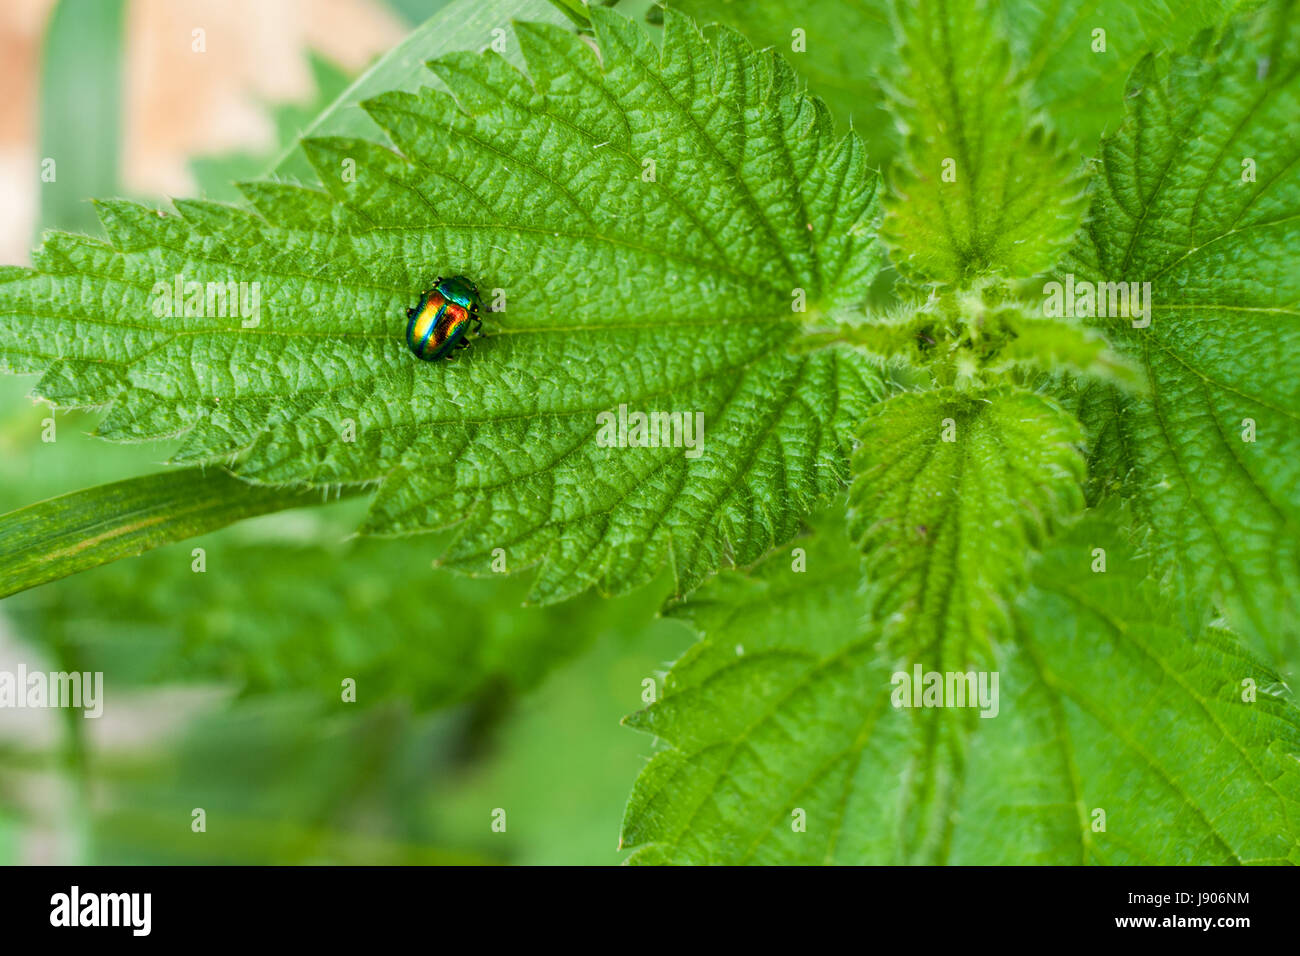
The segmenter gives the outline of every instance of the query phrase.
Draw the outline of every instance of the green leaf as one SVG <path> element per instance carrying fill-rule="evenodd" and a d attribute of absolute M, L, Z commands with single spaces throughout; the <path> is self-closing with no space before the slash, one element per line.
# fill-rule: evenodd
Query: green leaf
<path fill-rule="evenodd" d="M 592 28 L 585 0 L 550 0 L 553 6 L 560 10 L 575 26 L 586 32 L 591 32 Z"/>
<path fill-rule="evenodd" d="M 992 373 L 1035 370 L 1062 373 L 1108 383 L 1127 389 L 1140 389 L 1145 381 L 1136 366 L 1112 350 L 1105 336 L 1097 331 L 1075 323 L 1047 318 L 1017 309 L 1007 309 L 996 317 L 1004 322 L 1011 334 L 986 367 Z"/>
<path fill-rule="evenodd" d="M 910 662 L 882 651 L 875 626 L 861 622 L 855 550 L 833 524 L 806 546 L 806 573 L 794 573 L 787 551 L 775 552 L 749 580 L 728 572 L 708 584 L 677 610 L 704 638 L 673 667 L 659 701 L 626 721 L 666 743 L 639 777 L 625 816 L 623 843 L 638 848 L 631 863 L 708 863 L 1199 864 L 1300 862 L 1300 713 L 1276 676 L 1224 631 L 1202 627 L 1193 639 L 1146 577 L 1148 569 L 1106 517 L 1091 516 L 1057 540 L 1032 572 L 1032 586 L 1015 606 L 1015 641 L 1000 645 L 989 668 L 999 674 L 997 715 L 982 719 L 979 708 L 895 708 L 895 673 L 910 673 Z M 1097 546 L 1108 552 L 1106 573 L 1090 573 Z M 1256 690 L 1253 701 L 1242 699 L 1248 680 Z M 918 661 L 928 670 L 942 669 L 932 658 Z"/>
<path fill-rule="evenodd" d="M 850 497 L 853 532 L 867 556 L 868 600 L 872 616 L 913 655 L 928 654 L 962 667 L 979 655 L 1006 626 L 1008 604 L 1018 589 L 1027 551 L 1039 544 L 1055 523 L 1082 507 L 1083 458 L 1078 447 L 1083 435 L 1076 421 L 1043 396 L 1007 386 L 968 392 L 946 389 L 901 394 L 872 408 L 861 430 Z"/>
<path fill-rule="evenodd" d="M 258 213 L 205 202 L 178 201 L 179 217 L 116 201 L 99 204 L 110 242 L 53 235 L 36 257 L 36 269 L 0 272 L 0 359 L 15 370 L 44 372 L 37 393 L 62 406 L 112 405 L 98 432 L 117 441 L 182 437 L 177 462 L 227 461 L 239 477 L 272 485 L 379 485 L 365 531 L 398 534 L 460 524 L 446 564 L 486 572 L 499 548 L 512 571 L 539 565 L 533 600 L 556 601 L 594 586 L 616 593 L 647 582 L 668 562 L 684 590 L 727 561 L 747 563 L 798 530 L 802 515 L 844 481 L 850 429 L 883 390 L 875 365 L 850 349 L 788 354 L 802 296 L 811 316 L 861 296 L 878 268 L 876 178 L 856 137 L 834 138 L 824 109 L 797 91 L 788 66 L 725 30 L 701 35 L 690 21 L 668 14 L 662 54 L 635 25 L 608 11 L 592 10 L 600 57 L 581 39 L 550 25 L 518 24 L 527 77 L 494 54 L 449 54 L 431 65 L 452 92 L 388 93 L 365 104 L 401 152 L 358 139 L 311 139 L 304 145 L 329 193 L 268 182 L 245 187 Z M 485 337 L 456 363 L 421 363 L 405 349 L 404 312 L 436 274 L 471 274 L 500 311 L 487 317 Z M 604 447 L 597 415 L 620 407 L 704 416 L 702 455 L 688 458 L 683 448 Z M 176 275 L 187 281 L 260 282 L 260 321 L 245 329 L 240 316 L 166 316 Z"/>
<path fill-rule="evenodd" d="M 1027 83 L 1014 67 L 1007 41 L 999 35 L 986 3 L 961 0 L 924 0 L 899 7 L 904 68 L 894 97 L 900 123 L 907 129 L 905 162 L 893 179 L 884 228 L 896 266 L 911 276 L 933 282 L 962 283 L 982 275 L 1030 276 L 1054 265 L 1077 226 L 1083 210 L 1081 181 L 1031 106 Z"/>
<path fill-rule="evenodd" d="M 1188 593 L 1213 596 L 1231 614 L 1235 626 L 1275 654 L 1294 653 L 1300 628 L 1300 387 L 1293 369 L 1300 348 L 1300 275 L 1294 252 L 1300 242 L 1300 140 L 1286 133 L 1300 109 L 1300 17 L 1293 3 L 1273 3 L 1254 18 L 1233 25 L 1219 44 L 1206 34 L 1187 55 L 1145 59 L 1129 78 L 1128 120 L 1104 145 L 1102 171 L 1094 180 L 1090 225 L 1064 269 L 1091 281 L 1150 283 L 1150 327 L 1134 329 L 1130 321 L 1097 319 L 1120 349 L 1139 361 L 1150 381 L 1150 397 L 1096 400 L 1098 456 L 1129 481 L 1143 515 L 1157 531 L 1152 544 L 1180 567 Z"/>
<path fill-rule="evenodd" d="M 320 700 L 338 700 L 342 678 L 353 678 L 368 704 L 401 700 L 419 711 L 461 702 L 489 688 L 515 693 L 531 689 L 556 666 L 576 655 L 604 632 L 651 619 L 655 595 L 639 595 L 607 601 L 592 595 L 559 608 L 520 609 L 528 583 L 518 578 L 467 579 L 431 569 L 425 542 L 418 539 L 344 539 L 339 517 L 324 520 L 319 510 L 244 524 L 43 588 L 3 604 L 15 634 L 75 656 L 78 669 L 103 672 L 114 687 L 206 681 L 231 685 L 248 696 L 310 691 Z M 202 573 L 196 573 L 191 544 L 203 550 Z"/>
<path fill-rule="evenodd" d="M 0 516 L 0 598 L 175 541 L 211 531 L 252 516 L 321 503 L 321 491 L 267 487 L 252 487 L 217 469 L 187 468 L 121 481 L 55 497 Z"/>

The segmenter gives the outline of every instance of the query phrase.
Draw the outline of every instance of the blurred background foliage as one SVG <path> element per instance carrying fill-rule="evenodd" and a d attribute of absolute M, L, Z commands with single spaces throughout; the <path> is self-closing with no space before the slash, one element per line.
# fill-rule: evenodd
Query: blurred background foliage
<path fill-rule="evenodd" d="M 471 579 L 430 567 L 440 543 L 434 536 L 386 540 L 351 538 L 362 503 L 349 501 L 257 519 L 21 593 L 0 604 L 0 668 L 104 672 L 105 716 L 89 721 L 72 711 L 30 712 L 59 725 L 55 734 L 26 734 L 8 710 L 0 723 L 0 802 L 10 833 L 0 844 L 4 862 L 34 862 L 23 827 L 58 830 L 58 859 L 68 862 L 615 862 L 618 827 L 628 786 L 646 752 L 646 740 L 619 727 L 620 717 L 641 706 L 642 680 L 659 675 L 691 640 L 686 628 L 655 616 L 668 582 L 620 599 L 589 597 L 553 608 L 523 608 L 527 575 Z M 108 445 L 88 435 L 94 415 L 58 415 L 56 442 L 41 441 L 49 411 L 23 399 L 32 380 L 3 379 L 0 430 L 0 509 L 9 510 L 50 494 L 153 469 L 158 449 Z M 207 833 L 191 834 L 191 811 L 201 806 L 207 814 Z M 490 831 L 492 809 L 507 810 L 507 833 Z M 356 683 L 356 703 L 343 702 L 343 679 Z M 192 569 L 201 547 L 205 571 Z"/>

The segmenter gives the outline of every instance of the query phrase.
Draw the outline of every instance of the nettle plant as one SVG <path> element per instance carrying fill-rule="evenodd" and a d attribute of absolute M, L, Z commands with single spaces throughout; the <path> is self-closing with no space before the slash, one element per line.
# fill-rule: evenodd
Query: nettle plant
<path fill-rule="evenodd" d="M 174 213 L 114 199 L 97 205 L 107 239 L 50 234 L 28 268 L 0 273 L 0 355 L 9 371 L 41 374 L 34 393 L 59 408 L 107 407 L 97 434 L 114 441 L 174 441 L 171 472 L 15 512 L 4 523 L 6 592 L 328 491 L 371 494 L 366 534 L 457 530 L 440 563 L 468 573 L 532 569 L 532 602 L 636 589 L 670 568 L 677 591 L 667 610 L 697 628 L 701 639 L 665 676 L 656 701 L 626 721 L 661 742 L 633 789 L 621 837 L 634 862 L 1279 863 L 1300 861 L 1300 718 L 1281 677 L 1295 661 L 1300 580 L 1300 386 L 1290 367 L 1299 353 L 1300 15 L 1283 1 L 1236 12 L 1174 51 L 1132 57 L 1123 96 L 1093 101 L 1087 86 L 1117 68 L 1093 30 L 1063 68 L 979 4 L 921 0 L 899 6 L 861 91 L 892 110 L 902 149 L 881 175 L 869 140 L 841 130 L 780 54 L 668 9 L 660 38 L 614 11 L 579 12 L 587 35 L 546 24 L 514 23 L 511 52 L 449 53 L 429 63 L 439 88 L 377 95 L 362 104 L 383 135 L 304 139 L 318 182 L 249 181 L 242 206 L 176 200 Z M 477 282 L 486 334 L 453 361 L 421 362 L 407 346 L 405 317 L 438 275 Z M 620 407 L 705 422 L 699 454 L 596 438 Z M 213 310 L 207 282 L 228 287 L 230 308 Z M 1105 129 L 1100 145 L 1070 146 L 1081 128 Z"/>

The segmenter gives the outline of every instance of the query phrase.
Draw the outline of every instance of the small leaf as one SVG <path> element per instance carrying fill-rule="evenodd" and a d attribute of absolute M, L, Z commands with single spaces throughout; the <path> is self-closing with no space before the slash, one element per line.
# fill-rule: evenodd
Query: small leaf
<path fill-rule="evenodd" d="M 1047 372 L 1064 372 L 1074 376 L 1109 383 L 1128 390 L 1142 389 L 1145 380 L 1135 364 L 1114 352 L 1105 336 L 1094 329 L 1075 323 L 1033 315 L 1018 309 L 1001 310 L 997 317 L 1007 330 L 1006 340 L 985 367 L 993 373 L 1015 370 L 1035 370 Z"/>
<path fill-rule="evenodd" d="M 914 4 L 899 4 L 904 72 L 896 83 L 895 108 L 907 133 L 904 163 L 893 180 L 883 232 L 896 265 L 905 273 L 928 282 L 963 283 L 982 275 L 1028 276 L 1053 266 L 1078 225 L 1084 207 L 1082 181 L 1031 107 L 1025 79 L 1014 69 L 1007 41 L 999 35 L 987 3 L 956 0 L 923 0 Z"/>
<path fill-rule="evenodd" d="M 1083 433 L 1075 420 L 1043 396 L 1008 386 L 969 392 L 944 389 L 899 395 L 873 408 L 860 431 L 850 498 L 853 533 L 865 551 L 870 613 L 913 654 L 941 655 L 960 668 L 982 653 L 1005 626 L 1007 608 L 1019 585 L 1029 549 L 1038 546 L 1054 524 L 1082 507 L 1083 458 L 1078 448 Z"/>

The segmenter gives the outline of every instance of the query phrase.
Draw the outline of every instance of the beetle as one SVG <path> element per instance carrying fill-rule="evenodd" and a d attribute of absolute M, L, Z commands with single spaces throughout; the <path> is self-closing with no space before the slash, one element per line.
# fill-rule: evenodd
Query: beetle
<path fill-rule="evenodd" d="M 432 288 L 422 293 L 418 305 L 405 311 L 408 318 L 406 341 L 412 352 L 421 359 L 428 361 L 454 357 L 453 353 L 470 345 L 467 334 L 472 324 L 476 333 L 481 335 L 482 321 L 479 315 L 481 304 L 476 284 L 462 274 L 446 278 L 438 275 Z"/>

